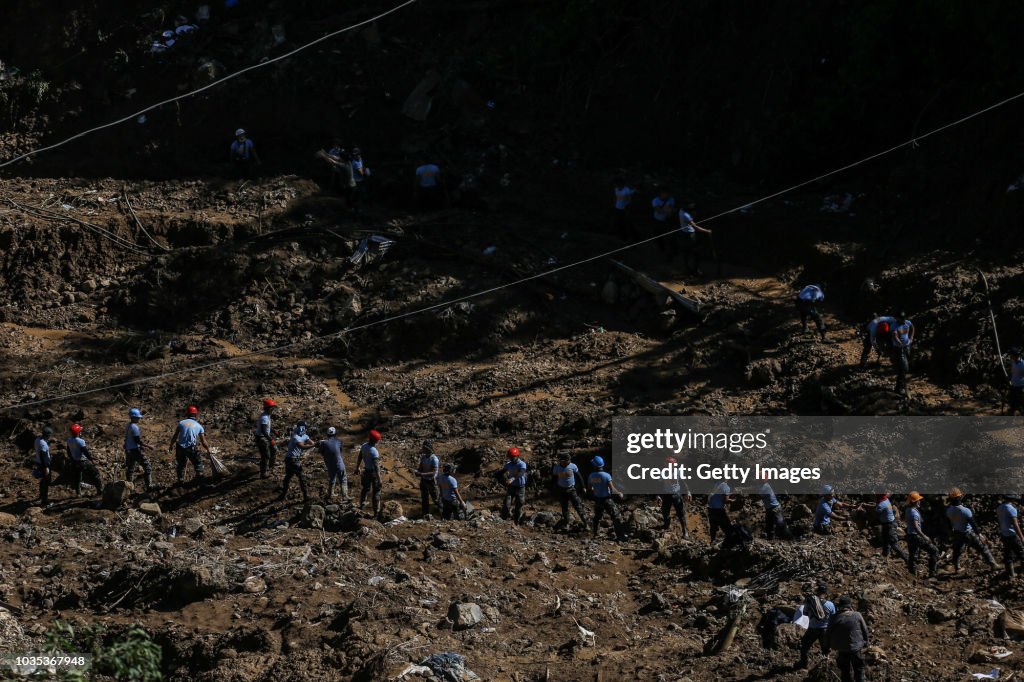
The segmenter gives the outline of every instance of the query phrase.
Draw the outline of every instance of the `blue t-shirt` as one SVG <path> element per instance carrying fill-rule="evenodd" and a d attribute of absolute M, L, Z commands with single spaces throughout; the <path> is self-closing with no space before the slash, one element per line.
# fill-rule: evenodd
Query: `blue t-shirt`
<path fill-rule="evenodd" d="M 191 449 L 196 447 L 200 435 L 205 433 L 203 426 L 193 419 L 188 418 L 179 422 L 179 433 L 177 445 L 185 449 Z"/>
<path fill-rule="evenodd" d="M 816 285 L 807 285 L 799 292 L 798 297 L 801 301 L 812 302 L 819 302 L 823 301 L 825 297 L 823 291 Z"/>
<path fill-rule="evenodd" d="M 1024 358 L 1011 363 L 1011 385 L 1015 387 L 1024 387 Z"/>
<path fill-rule="evenodd" d="M 141 430 L 139 424 L 131 422 L 127 425 L 125 442 L 124 446 L 126 450 L 141 449 Z"/>
<path fill-rule="evenodd" d="M 615 208 L 618 210 L 625 210 L 631 202 L 636 190 L 627 186 L 617 187 L 614 189 L 615 194 Z"/>
<path fill-rule="evenodd" d="M 973 512 L 968 508 L 962 505 L 948 506 L 946 510 L 946 515 L 950 522 L 954 531 L 963 532 L 967 532 L 969 528 L 973 528 Z"/>
<path fill-rule="evenodd" d="M 826 600 L 821 603 L 826 614 L 825 619 L 817 619 L 814 614 L 805 613 L 809 619 L 808 629 L 822 629 L 827 628 L 830 623 L 831 619 L 836 613 L 836 608 L 833 602 Z"/>
<path fill-rule="evenodd" d="M 249 160 L 251 154 L 254 147 L 252 140 L 247 138 L 242 143 L 237 140 L 233 141 L 231 145 L 231 152 L 232 158 L 240 160 Z"/>
<path fill-rule="evenodd" d="M 51 456 L 48 442 L 43 436 L 36 439 L 34 447 L 35 451 L 35 464 L 43 468 L 49 468 L 51 463 Z"/>
<path fill-rule="evenodd" d="M 559 488 L 567 489 L 575 487 L 576 478 L 578 474 L 578 468 L 575 464 L 570 462 L 569 464 L 563 467 L 560 463 L 553 466 L 553 473 L 556 477 L 557 483 Z"/>
<path fill-rule="evenodd" d="M 440 464 L 439 459 L 435 454 L 424 454 L 420 457 L 418 470 L 421 480 L 437 479 Z"/>
<path fill-rule="evenodd" d="M 1013 537 L 1016 533 L 1014 521 L 1018 516 L 1018 510 L 1014 505 L 1008 502 L 1005 502 L 997 508 L 997 516 L 1000 528 L 1000 534 L 1005 537 Z"/>
<path fill-rule="evenodd" d="M 527 478 L 527 464 L 518 457 L 506 463 L 503 468 L 506 480 L 513 479 L 509 487 L 516 488 L 525 487 Z"/>
<path fill-rule="evenodd" d="M 415 173 L 418 183 L 421 188 L 431 188 L 439 185 L 440 169 L 436 164 L 426 164 L 417 168 Z"/>
<path fill-rule="evenodd" d="M 450 502 L 457 502 L 455 491 L 458 487 L 457 480 L 452 476 L 448 474 L 444 474 L 439 477 L 438 482 L 443 500 Z"/>
<path fill-rule="evenodd" d="M 730 486 L 724 482 L 720 482 L 715 489 L 715 493 L 710 496 L 708 502 L 708 509 L 725 509 L 725 499 L 731 492 Z"/>
<path fill-rule="evenodd" d="M 85 440 L 79 437 L 72 437 L 67 439 L 66 443 L 68 452 L 71 459 L 77 462 L 86 458 L 86 444 Z"/>
<path fill-rule="evenodd" d="M 693 224 L 693 216 L 686 211 L 680 208 L 678 214 L 681 231 L 685 233 L 695 233 L 695 228 Z"/>
<path fill-rule="evenodd" d="M 911 345 L 911 340 L 909 334 L 913 326 L 912 322 L 909 320 L 905 320 L 903 324 L 898 325 L 895 329 L 896 336 L 893 341 L 893 345 L 897 347 Z"/>
<path fill-rule="evenodd" d="M 361 158 L 352 158 L 351 163 L 354 179 L 357 183 L 364 181 L 364 172 L 363 174 L 364 163 Z"/>
<path fill-rule="evenodd" d="M 610 486 L 612 481 L 612 477 L 609 473 L 602 471 L 595 471 L 589 475 L 588 481 L 593 492 L 594 497 L 598 499 L 606 499 L 611 497 L 611 491 Z"/>
<path fill-rule="evenodd" d="M 342 442 L 339 438 L 331 436 L 319 444 L 321 453 L 323 457 L 325 464 L 329 469 L 333 469 L 343 473 L 345 472 L 345 466 L 342 454 Z"/>
<path fill-rule="evenodd" d="M 822 497 L 820 500 L 816 510 L 814 525 L 816 527 L 824 527 L 830 525 L 835 500 Z"/>
<path fill-rule="evenodd" d="M 893 523 L 895 520 L 895 513 L 890 500 L 886 499 L 879 502 L 876 506 L 876 513 L 880 523 Z"/>
<path fill-rule="evenodd" d="M 869 335 L 872 340 L 876 338 L 879 325 L 882 323 L 886 323 L 889 327 L 890 331 L 894 330 L 898 323 L 897 318 L 890 316 L 882 316 L 875 318 L 868 323 L 867 327 Z"/>
<path fill-rule="evenodd" d="M 760 497 L 765 510 L 771 510 L 779 506 L 780 504 L 772 488 L 768 483 L 763 483 L 759 490 Z"/>
<path fill-rule="evenodd" d="M 905 512 L 906 532 L 907 535 L 917 535 L 922 522 L 922 518 L 919 510 L 915 507 L 908 507 Z"/>
<path fill-rule="evenodd" d="M 374 472 L 378 470 L 380 461 L 380 455 L 376 447 L 367 442 L 362 445 L 360 449 L 360 455 L 365 471 Z"/>
<path fill-rule="evenodd" d="M 660 196 L 654 198 L 651 203 L 653 218 L 660 222 L 667 222 L 675 208 L 675 199 L 672 197 L 662 200 Z"/>
<path fill-rule="evenodd" d="M 310 442 L 310 436 L 307 434 L 293 434 L 289 441 L 288 449 L 285 458 L 300 459 L 304 451 L 301 445 Z"/>
<path fill-rule="evenodd" d="M 271 417 L 269 413 L 263 413 L 259 418 L 256 427 L 256 435 L 264 437 L 269 439 L 272 438 L 271 421 Z"/>
<path fill-rule="evenodd" d="M 669 495 L 682 495 L 680 480 L 672 477 L 664 481 L 664 492 Z"/>

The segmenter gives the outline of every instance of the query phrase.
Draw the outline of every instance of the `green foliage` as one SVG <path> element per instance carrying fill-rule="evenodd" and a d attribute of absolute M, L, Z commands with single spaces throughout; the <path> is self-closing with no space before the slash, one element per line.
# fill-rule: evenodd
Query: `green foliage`
<path fill-rule="evenodd" d="M 87 682 L 95 674 L 101 674 L 120 680 L 135 682 L 157 682 L 162 679 L 162 652 L 159 646 L 153 642 L 147 632 L 137 627 L 132 627 L 116 635 L 110 635 L 102 625 L 76 625 L 58 620 L 45 636 L 45 650 L 52 653 L 83 653 L 92 655 L 92 668 L 90 672 L 72 671 L 64 673 L 60 678 L 72 682 Z"/>

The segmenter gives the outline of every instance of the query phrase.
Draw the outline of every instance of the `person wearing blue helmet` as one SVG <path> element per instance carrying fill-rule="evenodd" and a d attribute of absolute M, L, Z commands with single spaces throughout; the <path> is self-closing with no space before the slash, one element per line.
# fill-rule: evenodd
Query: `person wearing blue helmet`
<path fill-rule="evenodd" d="M 813 525 L 813 531 L 817 533 L 828 535 L 832 534 L 834 530 L 831 522 L 833 518 L 840 519 L 846 518 L 835 512 L 836 509 L 845 506 L 837 498 L 832 485 L 824 485 L 822 491 L 815 513 Z"/>
<path fill-rule="evenodd" d="M 601 520 L 606 512 L 611 516 L 616 537 L 621 540 L 627 537 L 623 528 L 622 517 L 612 497 L 624 498 L 623 494 L 615 488 L 611 475 L 603 470 L 605 465 L 604 459 L 596 455 L 591 461 L 591 465 L 594 469 L 587 479 L 591 494 L 595 501 L 595 509 L 592 532 L 594 537 L 598 535 Z"/>
<path fill-rule="evenodd" d="M 277 500 L 282 501 L 286 499 L 290 482 L 293 476 L 297 477 L 302 494 L 304 504 L 309 502 L 308 486 L 302 467 L 301 460 L 305 451 L 317 446 L 306 432 L 306 424 L 303 420 L 296 424 L 290 439 L 285 457 L 285 473 L 282 490 Z"/>
<path fill-rule="evenodd" d="M 133 485 L 136 465 L 141 466 L 144 474 L 145 489 L 147 493 L 153 489 L 152 466 L 144 450 L 152 448 L 143 442 L 140 424 L 141 419 L 143 415 L 141 409 L 132 407 L 129 411 L 129 422 L 127 426 L 124 445 L 125 453 L 125 480 Z"/>

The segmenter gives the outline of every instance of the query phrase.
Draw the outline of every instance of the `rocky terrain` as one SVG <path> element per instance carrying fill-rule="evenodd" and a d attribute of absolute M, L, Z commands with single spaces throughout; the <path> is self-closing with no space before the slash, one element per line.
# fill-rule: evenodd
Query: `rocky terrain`
<path fill-rule="evenodd" d="M 999 668 L 1001 681 L 1019 675 L 1024 625 L 1021 587 L 992 574 L 974 554 L 955 575 L 944 559 L 936 580 L 912 578 L 899 560 L 884 560 L 864 513 L 854 513 L 831 539 L 807 535 L 812 497 L 784 500 L 798 541 L 764 541 L 758 500 L 738 497 L 731 512 L 756 535 L 748 551 L 709 546 L 703 499 L 690 506 L 692 540 L 662 529 L 654 498 L 630 497 L 624 504 L 630 539 L 555 528 L 558 507 L 546 472 L 565 449 L 587 474 L 592 455 L 609 453 L 612 417 L 632 415 L 997 415 L 1005 410 L 999 351 L 1024 340 L 1020 201 L 1016 115 L 1010 107 L 858 170 L 752 205 L 760 197 L 978 108 L 1017 81 L 1007 70 L 1014 42 L 991 27 L 1011 24 L 1020 7 L 906 9 L 873 2 L 781 24 L 769 41 L 760 28 L 792 12 L 770 2 L 752 19 L 736 9 L 656 3 L 452 2 L 421 5 L 262 72 L 2 170 L 0 199 L 0 443 L 9 475 L 0 478 L 0 653 L 43 652 L 59 641 L 98 655 L 92 679 L 538 681 L 835 680 L 835 667 L 814 654 L 810 670 L 793 670 L 800 630 L 780 625 L 778 648 L 764 648 L 756 625 L 771 608 L 793 609 L 815 581 L 855 598 L 872 632 L 869 679 L 954 681 Z M 199 31 L 170 50 L 151 51 L 162 30 L 197 9 L 180 2 L 16 2 L 0 28 L 0 161 L 274 55 L 385 6 L 344 9 L 317 2 L 214 5 Z M 304 419 L 318 435 L 338 427 L 349 463 L 371 427 L 384 433 L 384 523 L 346 502 L 322 499 L 326 474 L 318 455 L 305 458 L 314 502 L 276 501 L 283 469 L 261 481 L 251 432 L 264 397 L 279 401 L 278 429 Z M 612 257 L 699 304 L 697 313 L 653 295 L 603 254 L 622 247 L 607 211 L 612 178 L 622 173 L 639 187 L 636 220 L 658 184 L 698 203 L 697 219 L 717 215 L 700 276 L 690 276 L 656 243 L 621 251 Z M 62 480 L 42 510 L 31 473 L 31 443 L 43 427 L 81 423 L 105 482 L 121 479 L 125 414 L 143 408 L 158 489 L 151 494 L 115 483 L 77 499 Z M 908 399 L 899 399 L 887 361 L 859 368 L 860 327 L 873 313 L 908 312 L 919 330 Z M 414 465 L 425 438 L 452 464 L 475 514 L 463 523 L 421 517 Z M 227 473 L 204 484 L 173 489 L 173 461 L 163 448 L 187 405 L 195 405 Z M 362 146 L 375 176 L 359 212 L 337 196 L 312 154 L 336 134 Z M 523 527 L 502 520 L 499 468 L 509 445 L 519 446 L 532 471 Z M 410 172 L 427 157 L 442 162 L 456 201 L 443 211 L 413 211 Z M 225 136 L 241 123 L 252 130 L 266 164 L 245 181 L 224 169 Z M 798 287 L 812 281 L 826 285 L 827 343 L 801 333 L 792 300 Z M 962 46 L 955 59 L 908 38 L 904 61 L 878 68 L 893 33 L 942 35 Z M 152 642 L 158 676 L 117 665 Z M 969 499 L 993 542 L 995 499 Z M 937 499 L 929 499 L 929 528 L 948 550 Z M 680 71 L 675 87 L 650 80 L 670 67 Z M 876 121 L 865 102 L 888 102 Z"/>

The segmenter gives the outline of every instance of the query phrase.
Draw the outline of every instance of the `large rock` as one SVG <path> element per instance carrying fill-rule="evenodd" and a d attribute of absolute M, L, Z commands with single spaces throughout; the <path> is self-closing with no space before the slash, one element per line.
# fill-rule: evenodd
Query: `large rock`
<path fill-rule="evenodd" d="M 451 551 L 456 549 L 460 543 L 459 538 L 451 534 L 445 533 L 438 533 L 433 537 L 432 544 L 439 549 L 445 551 Z"/>
<path fill-rule="evenodd" d="M 266 591 L 267 587 L 265 580 L 258 576 L 249 576 L 243 583 L 243 591 L 252 594 L 262 593 Z"/>
<path fill-rule="evenodd" d="M 456 630 L 461 630 L 470 628 L 480 623 L 483 619 L 483 614 L 481 609 L 476 603 L 457 603 L 451 605 L 448 611 L 448 619 L 452 621 Z"/>
<path fill-rule="evenodd" d="M 381 521 L 386 523 L 404 516 L 404 511 L 401 505 L 397 501 L 391 500 L 386 502 L 382 506 L 381 517 Z"/>
<path fill-rule="evenodd" d="M 4 512 L 0 512 L 0 527 L 12 527 L 18 525 L 18 521 L 17 517 L 9 513 Z"/>
<path fill-rule="evenodd" d="M 127 503 L 129 495 L 134 491 L 134 486 L 130 483 L 126 481 L 113 481 L 106 484 L 103 489 L 102 498 L 102 507 L 111 510 L 117 510 L 123 507 Z"/>
<path fill-rule="evenodd" d="M 323 529 L 326 516 L 326 512 L 323 506 L 314 504 L 309 506 L 304 512 L 302 521 L 304 525 L 314 529 Z"/>

